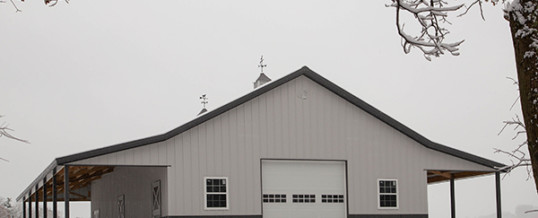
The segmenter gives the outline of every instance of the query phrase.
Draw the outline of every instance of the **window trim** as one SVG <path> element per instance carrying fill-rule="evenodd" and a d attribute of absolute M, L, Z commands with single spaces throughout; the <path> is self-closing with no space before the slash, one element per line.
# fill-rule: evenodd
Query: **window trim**
<path fill-rule="evenodd" d="M 377 179 L 377 185 L 376 183 L 377 191 L 377 201 L 378 209 L 383 210 L 392 210 L 399 209 L 400 204 L 399 197 L 399 186 L 398 179 Z M 396 182 L 396 193 L 380 193 L 380 184 L 379 186 L 380 181 L 392 181 Z M 381 200 L 380 202 L 381 196 L 381 194 L 390 195 L 395 195 L 396 197 L 396 207 L 386 207 L 388 206 L 382 207 L 381 204 Z"/>
<path fill-rule="evenodd" d="M 230 205 L 229 204 L 229 192 L 230 194 L 229 187 L 229 181 L 228 177 L 204 177 L 203 181 L 204 197 L 204 210 L 212 210 L 210 211 L 219 210 L 229 210 Z M 207 190 L 207 180 L 210 179 L 224 179 L 225 181 L 226 188 L 226 192 L 219 192 L 226 195 L 226 207 L 207 207 L 207 198 L 208 194 L 214 194 L 215 192 L 208 193 Z M 217 192 L 215 193 L 220 193 L 218 192 Z"/>

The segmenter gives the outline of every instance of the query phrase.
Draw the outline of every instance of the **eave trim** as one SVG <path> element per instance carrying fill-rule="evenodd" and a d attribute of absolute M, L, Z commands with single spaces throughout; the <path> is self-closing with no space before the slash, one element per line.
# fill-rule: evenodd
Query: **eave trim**
<path fill-rule="evenodd" d="M 164 141 L 201 124 L 265 93 L 300 76 L 305 76 L 373 116 L 407 136 L 419 143 L 430 149 L 444 153 L 488 167 L 498 170 L 506 165 L 493 161 L 468 153 L 434 142 L 428 139 L 384 113 L 316 73 L 305 66 L 300 69 L 277 80 L 267 84 L 237 99 L 214 110 L 208 112 L 196 118 L 189 122 L 163 134 L 101 148 L 79 153 L 58 158 L 55 160 L 58 165 L 62 165 L 73 162 L 98 156 Z"/>

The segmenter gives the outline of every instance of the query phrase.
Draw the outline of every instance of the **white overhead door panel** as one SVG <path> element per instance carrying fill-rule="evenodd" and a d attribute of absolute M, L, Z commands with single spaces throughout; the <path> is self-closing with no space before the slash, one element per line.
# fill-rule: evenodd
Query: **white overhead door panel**
<path fill-rule="evenodd" d="M 263 216 L 266 218 L 299 218 L 304 217 L 313 218 L 341 218 L 346 217 L 346 182 L 345 161 L 302 161 L 264 160 L 262 163 L 262 188 Z"/>

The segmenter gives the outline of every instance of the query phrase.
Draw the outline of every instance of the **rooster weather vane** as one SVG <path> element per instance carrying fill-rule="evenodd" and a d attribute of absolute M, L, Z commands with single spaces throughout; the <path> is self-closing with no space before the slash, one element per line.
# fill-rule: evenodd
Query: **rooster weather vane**
<path fill-rule="evenodd" d="M 208 104 L 208 97 L 207 99 L 206 94 L 204 94 L 200 97 L 199 97 L 201 100 L 201 104 L 202 104 L 204 109 L 206 108 L 206 104 Z"/>
<path fill-rule="evenodd" d="M 261 73 L 263 73 L 263 68 L 268 66 L 265 64 L 263 64 L 264 59 L 263 56 L 263 54 L 260 59 L 260 65 L 259 63 L 258 67 L 261 68 Z"/>
<path fill-rule="evenodd" d="M 200 115 L 206 112 L 207 112 L 206 105 L 207 103 L 208 105 L 208 97 L 207 99 L 206 94 L 204 94 L 198 98 L 201 100 L 201 103 L 203 106 L 202 110 L 197 114 Z"/>

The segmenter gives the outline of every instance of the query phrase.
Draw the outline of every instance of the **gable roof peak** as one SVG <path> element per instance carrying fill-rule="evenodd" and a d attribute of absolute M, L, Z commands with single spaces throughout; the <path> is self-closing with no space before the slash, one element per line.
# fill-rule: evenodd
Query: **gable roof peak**
<path fill-rule="evenodd" d="M 361 109 L 427 148 L 452 155 L 484 166 L 496 169 L 505 167 L 505 165 L 437 143 L 433 142 L 406 126 L 350 93 L 310 69 L 306 65 L 298 70 L 257 89 L 229 103 L 210 111 L 201 114 L 192 120 L 163 134 L 123 143 L 111 146 L 92 150 L 72 155 L 57 158 L 58 165 L 63 165 L 72 162 L 105 154 L 124 150 L 167 140 L 175 136 L 207 121 L 238 106 L 290 81 L 301 76 L 305 76 Z"/>

